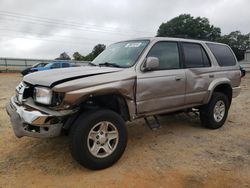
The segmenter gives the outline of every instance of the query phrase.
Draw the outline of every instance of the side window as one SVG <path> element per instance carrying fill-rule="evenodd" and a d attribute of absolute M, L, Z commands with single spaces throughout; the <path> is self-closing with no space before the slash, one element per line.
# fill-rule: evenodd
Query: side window
<path fill-rule="evenodd" d="M 60 68 L 60 63 L 54 63 L 51 68 Z"/>
<path fill-rule="evenodd" d="M 214 55 L 217 61 L 220 66 L 234 66 L 236 64 L 236 60 L 232 52 L 228 46 L 220 44 L 217 44 L 207 43 L 207 45 L 211 51 Z"/>
<path fill-rule="evenodd" d="M 210 66 L 210 62 L 208 57 L 205 51 L 201 45 L 200 44 L 190 43 L 182 43 L 184 55 L 185 63 L 185 67 L 188 68 L 195 68 L 204 67 L 208 67 Z"/>
<path fill-rule="evenodd" d="M 147 56 L 150 57 L 156 57 L 159 59 L 160 67 L 159 65 L 159 70 L 170 69 L 176 69 L 180 68 L 180 62 L 179 57 L 178 44 L 175 42 L 158 42 L 152 47 Z"/>
<path fill-rule="evenodd" d="M 69 64 L 67 63 L 62 63 L 62 68 L 69 67 Z"/>

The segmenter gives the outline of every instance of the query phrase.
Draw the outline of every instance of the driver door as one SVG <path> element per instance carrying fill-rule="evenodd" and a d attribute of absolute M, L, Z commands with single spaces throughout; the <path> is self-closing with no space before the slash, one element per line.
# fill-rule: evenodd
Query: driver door
<path fill-rule="evenodd" d="M 167 41 L 161 41 L 163 42 L 158 42 L 152 47 L 147 56 L 148 57 L 158 57 L 160 65 L 156 70 L 138 73 L 137 82 L 136 100 L 137 106 L 137 114 L 148 114 L 153 113 L 162 112 L 173 109 L 178 109 L 184 105 L 185 93 L 185 88 L 186 80 L 185 71 L 182 69 L 179 52 L 179 46 L 177 42 Z"/>

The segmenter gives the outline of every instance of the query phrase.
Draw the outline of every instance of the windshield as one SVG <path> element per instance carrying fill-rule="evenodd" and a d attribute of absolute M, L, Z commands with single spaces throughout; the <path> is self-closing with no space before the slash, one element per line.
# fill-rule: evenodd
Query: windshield
<path fill-rule="evenodd" d="M 33 65 L 32 66 L 32 67 L 36 67 L 41 63 L 37 63 Z"/>
<path fill-rule="evenodd" d="M 112 65 L 117 67 L 121 67 L 125 68 L 133 66 L 136 62 L 140 55 L 146 47 L 150 41 L 146 40 L 139 40 L 137 41 L 129 41 L 116 43 L 111 45 L 92 61 L 92 64 L 103 66 L 110 66 Z"/>
<path fill-rule="evenodd" d="M 45 63 L 37 63 L 32 66 L 32 67 L 36 68 L 41 67 L 43 67 L 47 64 Z"/>

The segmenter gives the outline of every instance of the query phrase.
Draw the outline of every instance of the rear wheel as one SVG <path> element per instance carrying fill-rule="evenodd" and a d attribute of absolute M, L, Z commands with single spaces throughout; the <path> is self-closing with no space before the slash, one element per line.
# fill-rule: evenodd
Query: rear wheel
<path fill-rule="evenodd" d="M 106 168 L 114 164 L 120 158 L 124 151 L 126 147 L 127 141 L 127 131 L 123 119 L 116 113 L 112 111 L 108 110 L 99 110 L 95 111 L 89 112 L 81 116 L 77 119 L 75 124 L 70 133 L 70 147 L 72 155 L 81 165 L 90 169 L 101 169 Z"/>
<path fill-rule="evenodd" d="M 200 117 L 202 125 L 203 125 L 208 128 L 212 129 L 216 129 L 222 127 L 224 124 L 226 120 L 228 114 L 229 106 L 230 108 L 228 97 L 224 94 L 219 92 L 215 92 L 212 96 L 209 103 L 208 104 L 203 106 L 200 110 Z"/>

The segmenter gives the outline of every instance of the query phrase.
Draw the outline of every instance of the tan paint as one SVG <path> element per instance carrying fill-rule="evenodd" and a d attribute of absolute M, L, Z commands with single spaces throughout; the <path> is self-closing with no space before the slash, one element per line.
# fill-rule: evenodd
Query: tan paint
<path fill-rule="evenodd" d="M 69 79 L 82 76 L 82 78 L 75 79 L 63 82 L 56 85 L 52 88 L 53 91 L 66 93 L 62 104 L 76 105 L 82 102 L 91 96 L 96 96 L 114 93 L 123 96 L 127 103 L 131 117 L 140 117 L 149 114 L 156 114 L 162 112 L 166 112 L 173 111 L 177 109 L 184 109 L 191 106 L 195 106 L 204 104 L 208 102 L 215 87 L 220 84 L 229 82 L 232 87 L 237 87 L 240 85 L 239 66 L 237 65 L 229 67 L 219 67 L 217 62 L 214 56 L 204 42 L 193 40 L 169 38 L 147 38 L 150 43 L 134 67 L 124 69 L 120 68 L 100 67 L 92 67 L 90 66 L 78 68 L 61 69 L 33 74 L 24 78 L 23 80 L 33 84 L 49 86 L 63 79 Z M 207 53 L 211 63 L 211 67 L 203 68 L 181 69 L 143 72 L 142 68 L 144 61 L 153 45 L 160 41 L 167 41 L 188 42 L 197 43 L 201 45 Z"/>

